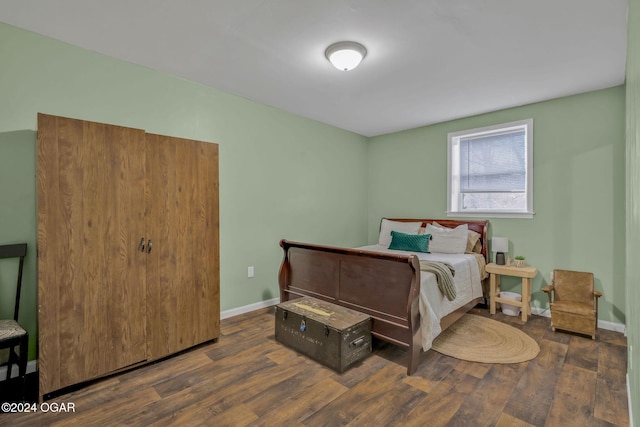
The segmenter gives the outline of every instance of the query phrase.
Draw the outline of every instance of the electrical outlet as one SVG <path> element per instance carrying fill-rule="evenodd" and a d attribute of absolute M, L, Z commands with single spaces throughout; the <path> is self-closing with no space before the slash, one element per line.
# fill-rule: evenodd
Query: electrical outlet
<path fill-rule="evenodd" d="M 254 268 L 253 266 L 249 266 L 247 270 L 247 274 L 249 278 L 255 277 L 254 276 Z"/>

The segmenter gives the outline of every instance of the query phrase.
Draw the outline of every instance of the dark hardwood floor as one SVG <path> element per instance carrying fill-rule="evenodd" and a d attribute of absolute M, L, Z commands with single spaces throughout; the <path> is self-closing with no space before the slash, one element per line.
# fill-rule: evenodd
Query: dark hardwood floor
<path fill-rule="evenodd" d="M 533 316 L 524 325 L 519 318 L 496 314 L 493 318 L 524 330 L 540 344 L 541 352 L 534 360 L 520 364 L 496 365 L 465 362 L 431 351 L 423 353 L 417 374 L 406 377 L 407 352 L 395 346 L 377 343 L 371 357 L 342 374 L 338 374 L 274 341 L 273 307 L 223 320 L 221 337 L 218 343 L 203 346 L 164 361 L 104 379 L 44 402 L 74 407 L 75 413 L 38 412 L 25 414 L 0 414 L 0 425 L 22 426 L 73 425 L 241 426 L 246 425 L 282 426 L 331 426 L 342 425 L 367 426 L 629 426 L 626 387 L 626 338 L 621 334 L 599 329 L 597 340 L 549 330 L 549 318 Z M 487 309 L 475 308 L 473 314 L 489 316 Z"/>

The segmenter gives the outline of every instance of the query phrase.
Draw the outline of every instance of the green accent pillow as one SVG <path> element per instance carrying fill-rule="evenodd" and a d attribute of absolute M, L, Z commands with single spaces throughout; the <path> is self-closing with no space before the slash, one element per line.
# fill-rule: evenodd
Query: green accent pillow
<path fill-rule="evenodd" d="M 416 234 L 408 234 L 391 230 L 391 242 L 388 249 L 397 250 L 403 250 L 407 251 L 429 253 L 428 247 L 431 236 L 430 234 L 424 234 L 420 235 Z"/>

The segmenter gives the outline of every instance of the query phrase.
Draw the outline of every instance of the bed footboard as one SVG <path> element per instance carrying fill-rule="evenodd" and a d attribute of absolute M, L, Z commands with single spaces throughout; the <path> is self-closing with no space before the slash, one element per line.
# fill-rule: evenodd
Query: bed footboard
<path fill-rule="evenodd" d="M 353 249 L 294 242 L 283 240 L 279 243 L 285 252 L 279 273 L 279 281 L 281 302 L 304 296 L 309 296 L 359 311 L 372 317 L 372 334 L 377 338 L 409 349 L 408 375 L 413 374 L 417 368 L 421 351 L 420 332 L 420 318 L 418 300 L 420 289 L 420 270 L 418 257 L 411 255 L 398 255 L 369 252 Z"/>

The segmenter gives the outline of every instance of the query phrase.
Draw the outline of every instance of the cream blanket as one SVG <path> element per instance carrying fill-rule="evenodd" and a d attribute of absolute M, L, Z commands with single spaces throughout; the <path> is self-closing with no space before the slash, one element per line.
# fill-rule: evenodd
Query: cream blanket
<path fill-rule="evenodd" d="M 431 347 L 433 339 L 441 333 L 440 319 L 446 315 L 461 307 L 473 299 L 482 296 L 481 275 L 485 268 L 479 269 L 479 264 L 476 259 L 478 254 L 449 254 L 415 253 L 391 250 L 381 245 L 371 245 L 357 248 L 374 252 L 412 254 L 417 255 L 420 261 L 431 261 L 451 264 L 455 269 L 454 282 L 457 294 L 456 298 L 452 301 L 448 300 L 438 287 L 436 277 L 433 273 L 421 271 L 421 277 L 419 304 L 421 323 L 421 339 L 423 350 L 427 351 Z"/>

